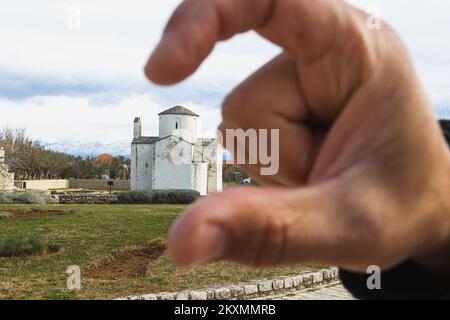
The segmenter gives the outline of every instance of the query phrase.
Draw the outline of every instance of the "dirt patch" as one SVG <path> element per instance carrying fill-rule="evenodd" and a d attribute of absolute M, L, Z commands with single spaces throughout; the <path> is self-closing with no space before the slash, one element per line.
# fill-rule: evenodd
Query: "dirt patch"
<path fill-rule="evenodd" d="M 147 274 L 147 270 L 149 263 L 155 260 L 163 254 L 166 249 L 166 242 L 162 239 L 154 239 L 145 245 L 138 247 L 123 249 L 113 252 L 105 259 L 88 268 L 85 274 L 88 278 L 106 278 L 129 277 L 135 277 L 144 276 Z"/>
<path fill-rule="evenodd" d="M 28 209 L 14 209 L 9 211 L 4 213 L 4 214 L 8 213 L 10 218 L 34 218 L 38 217 L 55 216 L 60 216 L 70 214 L 74 212 L 70 211 L 57 210 L 45 209 L 35 208 L 32 208 Z"/>

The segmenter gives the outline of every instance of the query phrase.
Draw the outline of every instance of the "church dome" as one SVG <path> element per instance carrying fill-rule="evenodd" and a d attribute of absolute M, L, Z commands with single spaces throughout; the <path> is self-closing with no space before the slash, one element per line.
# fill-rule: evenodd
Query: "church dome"
<path fill-rule="evenodd" d="M 184 107 L 180 106 L 175 106 L 173 107 L 168 109 L 158 114 L 159 115 L 167 115 L 171 114 L 174 115 L 187 115 L 192 116 L 199 117 L 199 115 Z"/>
<path fill-rule="evenodd" d="M 195 142 L 197 138 L 197 122 L 199 117 L 200 116 L 188 109 L 181 106 L 176 106 L 166 110 L 158 114 L 160 118 L 159 121 L 159 138 L 161 139 L 173 135 L 180 137 L 187 141 L 191 142 Z"/>

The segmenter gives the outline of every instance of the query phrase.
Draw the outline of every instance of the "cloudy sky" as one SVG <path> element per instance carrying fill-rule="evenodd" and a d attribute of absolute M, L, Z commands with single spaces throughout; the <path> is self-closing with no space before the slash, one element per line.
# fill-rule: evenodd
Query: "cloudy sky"
<path fill-rule="evenodd" d="M 16 0 L 3 3 L 0 14 L 0 126 L 25 127 L 33 138 L 48 142 L 54 142 L 67 140 L 112 142 L 130 140 L 132 119 L 140 115 L 144 123 L 144 134 L 155 134 L 157 130 L 157 112 L 176 104 L 182 104 L 201 114 L 204 134 L 212 136 L 220 118 L 219 106 L 224 95 L 242 79 L 277 54 L 279 49 L 251 33 L 239 36 L 225 43 L 218 45 L 213 54 L 193 77 L 176 86 L 162 88 L 148 83 L 143 76 L 142 68 L 149 54 L 159 38 L 167 19 L 180 0 L 132 0 L 128 1 L 92 0 Z M 416 66 L 439 116 L 450 115 L 450 4 L 450 0 L 352 0 L 365 11 L 374 5 L 381 10 L 381 17 L 389 21 L 402 35 L 410 49 Z M 78 8 L 81 13 L 81 22 L 78 29 L 76 21 L 69 18 L 77 15 Z"/>

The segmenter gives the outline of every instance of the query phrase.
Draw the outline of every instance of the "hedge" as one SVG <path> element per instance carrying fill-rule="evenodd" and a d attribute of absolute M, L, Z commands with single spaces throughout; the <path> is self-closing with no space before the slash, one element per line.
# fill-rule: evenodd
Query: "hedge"
<path fill-rule="evenodd" d="M 195 201 L 200 197 L 200 192 L 193 190 L 173 190 L 170 189 L 166 190 L 138 191 L 121 192 L 117 195 L 118 203 L 123 204 L 189 204 Z"/>
<path fill-rule="evenodd" d="M 55 199 L 44 192 L 34 191 L 0 191 L 0 203 L 13 204 L 52 204 L 57 203 Z"/>

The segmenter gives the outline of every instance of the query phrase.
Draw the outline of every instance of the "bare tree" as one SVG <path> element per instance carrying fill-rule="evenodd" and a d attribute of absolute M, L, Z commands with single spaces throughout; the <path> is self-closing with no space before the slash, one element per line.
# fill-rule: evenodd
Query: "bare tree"
<path fill-rule="evenodd" d="M 102 174 L 105 170 L 110 171 L 112 176 L 129 178 L 128 165 L 130 160 L 123 157 L 114 158 L 114 161 L 105 168 L 97 164 L 90 158 L 84 159 L 62 153 L 51 151 L 46 149 L 37 142 L 28 137 L 25 129 L 18 129 L 4 128 L 0 133 L 0 147 L 4 147 L 6 154 L 5 159 L 9 166 L 10 171 L 15 173 L 17 179 L 45 179 L 68 178 L 80 178 L 84 179 L 95 178 L 100 178 Z"/>

